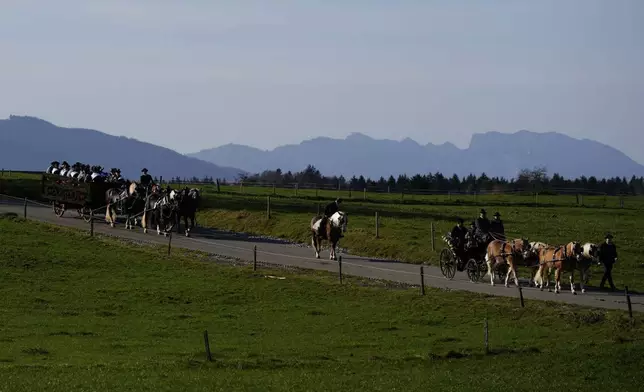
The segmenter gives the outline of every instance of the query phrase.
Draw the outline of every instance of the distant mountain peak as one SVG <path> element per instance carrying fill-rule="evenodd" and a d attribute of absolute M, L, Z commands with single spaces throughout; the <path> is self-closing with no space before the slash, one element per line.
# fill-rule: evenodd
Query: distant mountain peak
<path fill-rule="evenodd" d="M 464 175 L 485 173 L 489 176 L 514 178 L 521 169 L 547 165 L 550 175 L 557 173 L 566 178 L 576 178 L 583 175 L 601 178 L 644 175 L 644 167 L 616 149 L 594 141 L 579 140 L 557 132 L 542 133 L 522 129 L 511 133 L 505 133 L 494 130 L 473 135 L 467 148 L 461 149 L 449 142 L 438 145 L 430 143 L 423 146 L 409 137 L 400 140 L 376 139 L 358 132 L 352 132 L 345 139 L 320 137 L 258 153 L 248 150 L 243 154 L 230 148 L 222 147 L 209 150 L 208 154 L 195 153 L 191 155 L 217 164 L 238 167 L 250 172 L 258 172 L 280 168 L 284 171 L 302 171 L 309 163 L 326 175 L 362 175 L 373 178 L 392 175 L 441 172 L 445 175 Z M 571 155 L 570 151 L 583 151 L 584 153 Z M 552 156 L 562 157 L 553 161 Z M 323 153 L 332 151 L 332 155 Z"/>

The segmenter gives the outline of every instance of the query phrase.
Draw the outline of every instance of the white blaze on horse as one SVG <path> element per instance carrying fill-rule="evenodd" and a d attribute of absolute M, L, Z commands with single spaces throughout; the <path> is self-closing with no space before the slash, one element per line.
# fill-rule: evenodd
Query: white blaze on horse
<path fill-rule="evenodd" d="M 550 270 L 555 269 L 555 293 L 561 292 L 561 275 L 563 271 L 570 272 L 570 277 L 571 293 L 576 294 L 574 283 L 574 271 L 580 268 L 582 256 L 582 247 L 579 242 L 574 241 L 568 243 L 564 246 L 550 247 L 543 249 L 540 253 L 540 263 L 539 270 L 536 275 L 534 281 L 542 291 L 543 289 L 544 274 L 547 278 L 547 282 L 546 287 L 549 283 Z M 582 293 L 585 292 L 583 277 L 580 283 Z M 547 268 L 548 273 L 544 273 Z"/>
<path fill-rule="evenodd" d="M 508 287 L 508 282 L 511 273 L 513 275 L 515 284 L 519 286 L 518 276 L 517 278 L 516 268 L 519 261 L 528 259 L 531 253 L 531 249 L 530 244 L 527 239 L 515 239 L 511 241 L 494 240 L 488 244 L 487 250 L 485 258 L 488 269 L 487 274 L 489 274 L 491 285 L 495 286 L 493 269 L 498 268 L 504 264 L 508 264 L 508 270 L 505 281 L 505 286 Z"/>
<path fill-rule="evenodd" d="M 331 246 L 330 255 L 330 260 L 337 260 L 336 253 L 336 247 L 341 235 L 347 230 L 348 216 L 345 212 L 338 211 L 326 220 L 325 226 L 321 227 L 323 217 L 319 216 L 312 218 L 310 226 L 312 237 L 312 243 L 315 250 L 316 258 L 320 258 L 319 252 L 320 252 L 322 240 L 325 240 L 329 242 Z"/>

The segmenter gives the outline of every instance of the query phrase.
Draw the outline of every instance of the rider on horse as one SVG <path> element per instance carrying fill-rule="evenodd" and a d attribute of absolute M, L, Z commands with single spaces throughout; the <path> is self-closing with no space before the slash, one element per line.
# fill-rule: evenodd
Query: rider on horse
<path fill-rule="evenodd" d="M 325 207 L 323 216 L 319 226 L 319 231 L 321 232 L 323 231 L 327 221 L 333 214 L 339 211 L 340 203 L 341 205 L 342 200 L 341 198 L 337 198 L 336 200 L 330 203 Z M 344 237 L 344 235 L 340 233 L 340 238 Z"/>

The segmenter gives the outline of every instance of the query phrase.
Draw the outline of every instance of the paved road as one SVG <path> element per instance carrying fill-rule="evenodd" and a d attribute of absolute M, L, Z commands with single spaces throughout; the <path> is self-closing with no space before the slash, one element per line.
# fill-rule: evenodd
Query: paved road
<path fill-rule="evenodd" d="M 309 247 L 242 235 L 203 229 L 199 230 L 190 238 L 174 235 L 172 239 L 172 246 L 202 251 L 218 255 L 253 261 L 253 247 L 257 246 L 257 261 L 318 270 L 337 272 L 338 268 L 337 262 L 328 260 L 328 251 L 322 250 L 320 259 L 315 259 L 313 249 Z M 420 285 L 420 269 L 418 265 L 392 261 L 380 261 L 344 253 L 342 257 L 342 274 Z M 601 308 L 627 310 L 626 300 L 623 293 L 616 293 L 593 291 L 572 296 L 567 280 L 561 284 L 565 291 L 559 294 L 527 287 L 527 281 L 521 281 L 524 299 L 528 301 L 533 300 L 548 300 Z M 505 296 L 518 298 L 518 289 L 512 285 L 507 289 L 502 283 L 492 288 L 487 279 L 480 283 L 473 283 L 468 280 L 464 272 L 458 272 L 452 281 L 443 277 L 438 267 L 424 266 L 425 285 L 435 287 L 456 290 L 463 290 L 500 296 Z M 31 203 L 28 206 L 28 218 L 49 223 L 89 230 L 89 224 L 78 218 L 76 211 L 67 211 L 62 218 L 55 217 L 51 208 Z M 144 235 L 140 226 L 133 230 L 125 230 L 122 224 L 112 229 L 104 221 L 95 222 L 95 232 L 116 235 L 125 238 L 161 244 L 167 244 L 168 239 L 157 235 L 155 231 Z M 14 212 L 22 216 L 25 207 L 13 201 L 0 198 L 0 212 Z M 631 295 L 633 311 L 644 312 L 644 295 Z"/>

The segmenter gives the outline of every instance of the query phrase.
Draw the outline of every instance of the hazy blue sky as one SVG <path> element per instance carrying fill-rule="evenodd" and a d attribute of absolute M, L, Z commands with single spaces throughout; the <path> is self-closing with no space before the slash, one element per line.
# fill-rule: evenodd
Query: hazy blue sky
<path fill-rule="evenodd" d="M 449 141 L 466 148 L 472 133 L 494 130 L 510 133 L 520 129 L 563 132 L 574 137 L 586 137 L 613 145 L 644 164 L 644 0 L 594 0 L 348 1 L 170 1 L 156 0 L 54 1 L 2 0 L 0 11 L 0 118 L 13 114 L 38 116 L 59 125 L 93 128 L 113 134 L 131 136 L 186 153 L 231 142 L 267 148 L 321 135 L 341 137 L 356 131 L 380 138 L 401 139 L 406 136 L 423 143 Z"/>

